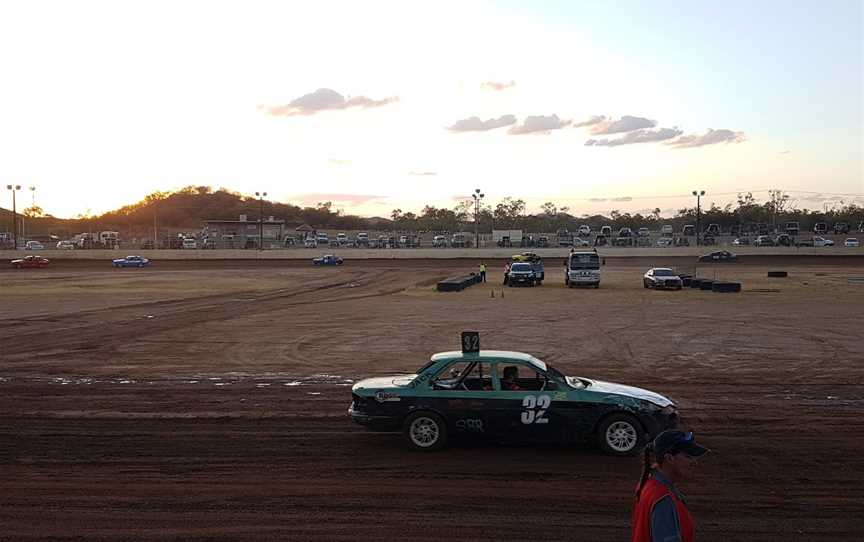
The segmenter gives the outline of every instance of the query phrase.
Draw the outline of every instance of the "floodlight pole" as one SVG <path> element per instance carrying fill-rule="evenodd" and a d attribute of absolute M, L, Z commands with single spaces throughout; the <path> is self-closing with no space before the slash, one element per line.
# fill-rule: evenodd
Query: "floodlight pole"
<path fill-rule="evenodd" d="M 263 197 L 267 196 L 267 192 L 255 192 L 255 194 L 259 199 L 259 238 L 258 249 L 259 251 L 263 250 Z"/>
<path fill-rule="evenodd" d="M 479 224 L 480 202 L 484 198 L 485 194 L 484 195 L 478 187 L 472 195 L 474 202 L 474 213 L 475 235 L 475 248 L 479 250 Z"/>
<path fill-rule="evenodd" d="M 701 206 L 701 196 L 706 195 L 704 190 L 699 191 L 693 190 L 692 194 L 697 197 L 697 202 L 696 225 L 696 245 L 699 246 L 700 244 L 700 236 Z"/>
<path fill-rule="evenodd" d="M 16 195 L 17 191 L 21 190 L 21 185 L 13 185 L 8 185 L 6 189 L 12 192 L 13 206 L 13 216 L 12 214 L 13 222 L 13 232 L 12 230 L 13 238 L 13 249 L 17 250 L 18 246 L 18 235 L 17 218 Z"/>

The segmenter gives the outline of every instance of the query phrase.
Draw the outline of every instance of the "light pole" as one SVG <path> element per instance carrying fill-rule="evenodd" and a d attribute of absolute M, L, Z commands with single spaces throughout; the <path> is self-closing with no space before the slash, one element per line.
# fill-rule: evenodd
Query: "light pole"
<path fill-rule="evenodd" d="M 480 208 L 480 204 L 485 195 L 481 191 L 478 187 L 472 195 L 474 201 L 475 213 L 474 211 L 475 234 L 475 247 L 479 250 L 479 228 L 478 230 Z"/>
<path fill-rule="evenodd" d="M 701 206 L 701 196 L 706 195 L 704 190 L 699 191 L 693 190 L 692 194 L 697 197 L 697 202 L 696 225 L 696 246 L 700 245 L 700 236 Z"/>
<path fill-rule="evenodd" d="M 258 249 L 259 251 L 263 250 L 263 197 L 267 196 L 267 192 L 255 192 L 255 194 L 259 199 L 259 238 Z"/>
<path fill-rule="evenodd" d="M 7 190 L 10 190 L 12 193 L 13 205 L 13 250 L 18 248 L 17 217 L 16 198 L 16 191 L 22 190 L 20 185 L 11 185 L 7 185 Z"/>

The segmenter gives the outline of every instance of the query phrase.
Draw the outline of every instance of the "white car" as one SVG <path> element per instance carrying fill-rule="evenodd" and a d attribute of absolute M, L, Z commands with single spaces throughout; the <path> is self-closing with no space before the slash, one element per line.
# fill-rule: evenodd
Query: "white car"
<path fill-rule="evenodd" d="M 73 250 L 74 248 L 74 244 L 72 241 L 66 240 L 62 240 L 57 243 L 56 248 L 56 249 L 61 250 Z"/>
<path fill-rule="evenodd" d="M 667 247 L 672 246 L 674 240 L 670 237 L 662 237 L 657 240 L 656 245 L 658 247 Z"/>
<path fill-rule="evenodd" d="M 637 232 L 637 236 L 640 237 L 648 237 L 650 236 L 650 232 L 648 228 L 646 227 L 640 227 Z"/>
<path fill-rule="evenodd" d="M 577 247 L 588 247 L 592 245 L 589 241 L 581 239 L 580 237 L 574 237 L 572 241 L 572 246 Z"/>
<path fill-rule="evenodd" d="M 45 248 L 44 247 L 40 242 L 36 241 L 27 241 L 24 248 L 26 250 L 42 250 Z"/>
<path fill-rule="evenodd" d="M 826 239 L 822 237 L 818 236 L 813 236 L 813 247 L 823 247 L 834 246 L 834 241 L 830 239 Z"/>
<path fill-rule="evenodd" d="M 662 234 L 671 236 L 672 235 L 674 230 L 672 225 L 667 224 L 662 226 L 661 231 Z"/>
<path fill-rule="evenodd" d="M 589 225 L 581 225 L 578 230 L 578 234 L 580 237 L 583 236 L 590 236 L 591 230 L 591 229 Z"/>
<path fill-rule="evenodd" d="M 845 248 L 846 247 L 856 247 L 854 248 L 860 247 L 859 239 L 855 238 L 847 238 L 844 243 Z"/>
<path fill-rule="evenodd" d="M 182 248 L 185 249 L 197 249 L 197 240 L 193 238 L 184 238 L 182 241 Z"/>

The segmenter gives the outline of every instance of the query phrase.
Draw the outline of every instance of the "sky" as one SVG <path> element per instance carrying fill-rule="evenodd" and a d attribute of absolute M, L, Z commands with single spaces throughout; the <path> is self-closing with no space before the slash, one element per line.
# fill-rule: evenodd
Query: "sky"
<path fill-rule="evenodd" d="M 451 208 L 479 188 L 492 207 L 504 197 L 522 198 L 533 213 L 549 200 L 577 215 L 607 211 L 648 212 L 656 207 L 668 216 L 695 203 L 692 190 L 705 190 L 704 203 L 728 203 L 747 190 L 763 201 L 769 189 L 786 190 L 798 208 L 820 209 L 864 200 L 864 8 L 862 0 L 682 2 L 588 1 L 355 2 L 75 1 L 5 0 L 0 13 L 0 207 L 12 208 L 8 184 L 19 185 L 18 209 L 34 203 L 60 218 L 102 213 L 139 200 L 149 193 L 200 184 L 250 194 L 266 190 L 270 200 L 306 206 L 327 200 L 349 215 L 388 216 L 393 209 L 418 212 L 426 205 Z"/>

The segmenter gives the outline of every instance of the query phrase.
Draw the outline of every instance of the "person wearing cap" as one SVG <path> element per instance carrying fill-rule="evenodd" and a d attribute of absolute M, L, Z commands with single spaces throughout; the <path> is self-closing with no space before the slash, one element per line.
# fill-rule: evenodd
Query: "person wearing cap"
<path fill-rule="evenodd" d="M 694 542 L 695 524 L 687 505 L 684 496 L 677 487 L 678 483 L 692 478 L 697 464 L 697 458 L 710 451 L 696 442 L 692 432 L 668 430 L 661 433 L 645 449 L 642 475 L 636 489 L 633 522 L 632 542 Z M 650 453 L 653 448 L 654 464 L 650 463 Z"/>

